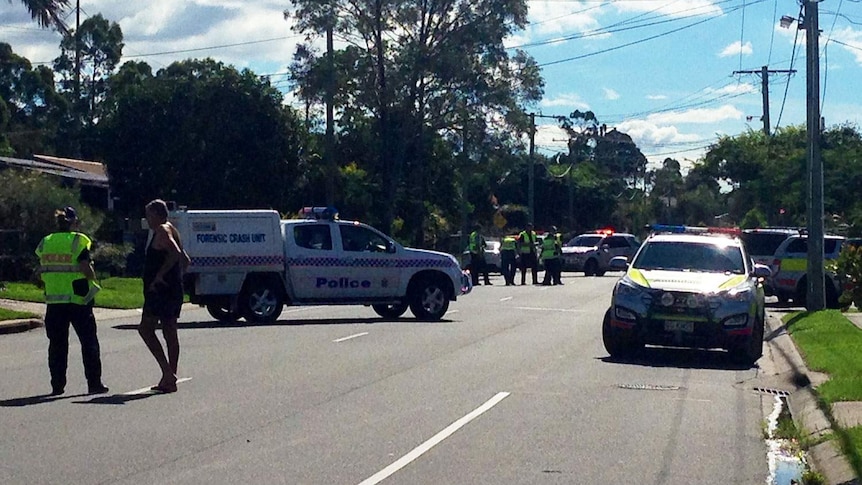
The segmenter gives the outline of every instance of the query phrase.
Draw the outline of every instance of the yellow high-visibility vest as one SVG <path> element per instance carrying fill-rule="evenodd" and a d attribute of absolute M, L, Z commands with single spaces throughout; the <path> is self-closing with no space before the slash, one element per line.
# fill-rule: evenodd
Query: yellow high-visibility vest
<path fill-rule="evenodd" d="M 557 250 L 557 242 L 553 236 L 549 234 L 542 242 L 542 251 L 541 258 L 544 260 L 555 259 L 558 257 Z"/>
<path fill-rule="evenodd" d="M 91 248 L 91 240 L 84 234 L 73 232 L 53 233 L 43 238 L 35 252 L 39 258 L 40 266 L 40 276 L 45 285 L 45 299 L 47 304 L 66 303 L 72 303 L 82 305 L 89 303 L 93 298 L 99 287 L 92 281 L 87 282 L 88 291 L 86 295 L 76 295 L 73 289 L 73 282 L 77 280 L 86 280 L 86 276 L 81 271 L 77 259 L 83 250 Z"/>

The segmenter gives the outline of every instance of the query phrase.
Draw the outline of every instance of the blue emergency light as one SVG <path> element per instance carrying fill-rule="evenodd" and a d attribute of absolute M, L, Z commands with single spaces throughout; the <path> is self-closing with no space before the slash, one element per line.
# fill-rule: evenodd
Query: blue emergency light
<path fill-rule="evenodd" d="M 316 206 L 314 207 L 303 207 L 299 212 L 300 216 L 306 219 L 325 220 L 338 220 L 338 210 L 333 207 L 328 207 Z"/>
<path fill-rule="evenodd" d="M 684 233 L 689 234 L 722 234 L 738 236 L 741 235 L 741 229 L 734 227 L 711 227 L 678 225 L 662 224 L 653 224 L 646 227 L 657 233 L 673 233 L 680 234 Z"/>

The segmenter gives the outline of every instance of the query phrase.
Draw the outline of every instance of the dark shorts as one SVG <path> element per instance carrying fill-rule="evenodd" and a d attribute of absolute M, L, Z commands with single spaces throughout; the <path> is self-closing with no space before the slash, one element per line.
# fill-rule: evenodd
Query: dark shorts
<path fill-rule="evenodd" d="M 179 319 L 183 302 L 183 294 L 174 292 L 144 292 L 143 316 L 157 318 L 161 320 Z"/>

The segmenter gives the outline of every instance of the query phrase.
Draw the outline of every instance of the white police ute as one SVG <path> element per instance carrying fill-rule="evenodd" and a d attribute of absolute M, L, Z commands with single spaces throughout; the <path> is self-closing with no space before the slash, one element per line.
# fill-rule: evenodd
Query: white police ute
<path fill-rule="evenodd" d="M 191 262 L 184 277 L 184 286 L 191 302 L 205 306 L 213 317 L 221 321 L 233 321 L 241 317 L 252 322 L 271 322 L 279 318 L 284 305 L 369 305 L 383 318 L 399 318 L 409 308 L 418 320 L 439 321 L 448 310 L 449 303 L 473 290 L 469 275 L 461 270 L 456 258 L 446 253 L 404 247 L 381 232 L 361 222 L 339 220 L 335 209 L 320 207 L 307 207 L 300 212 L 302 218 L 282 220 L 275 210 L 188 210 L 184 208 L 170 212 L 169 219 L 179 230 Z"/>

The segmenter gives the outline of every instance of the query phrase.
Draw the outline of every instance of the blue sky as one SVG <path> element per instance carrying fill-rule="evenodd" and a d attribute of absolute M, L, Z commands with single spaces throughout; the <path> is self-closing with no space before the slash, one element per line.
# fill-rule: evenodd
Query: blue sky
<path fill-rule="evenodd" d="M 546 115 L 565 115 L 577 109 L 593 111 L 600 121 L 630 135 L 653 165 L 671 156 L 686 165 L 702 156 L 704 149 L 721 135 L 736 135 L 749 129 L 762 130 L 761 80 L 759 74 L 733 74 L 740 71 L 758 71 L 764 66 L 776 71 L 796 70 L 796 74 L 769 74 L 770 127 L 805 124 L 806 114 L 806 87 L 805 34 L 794 25 L 787 29 L 779 27 L 779 17 L 800 18 L 800 4 L 787 0 L 622 0 L 616 1 L 528 0 L 530 25 L 506 41 L 506 46 L 523 48 L 540 63 L 546 83 L 544 100 L 533 110 Z M 291 5 L 286 1 L 196 0 L 155 0 L 144 2 L 109 0 L 81 0 L 82 18 L 99 13 L 122 26 L 126 59 L 144 60 L 157 70 L 177 60 L 193 57 L 210 57 L 269 76 L 280 89 L 287 90 L 286 68 L 299 38 L 281 12 Z M 821 113 L 828 127 L 848 123 L 858 126 L 862 111 L 862 96 L 857 89 L 862 78 L 862 3 L 858 0 L 825 0 L 819 4 L 821 92 Z M 35 63 L 49 62 L 58 55 L 59 34 L 36 27 L 19 1 L 0 2 L 0 40 L 10 43 L 14 51 Z M 538 120 L 537 147 L 550 155 L 565 149 L 564 135 L 545 120 Z M 74 13 L 67 20 L 74 25 Z"/>

